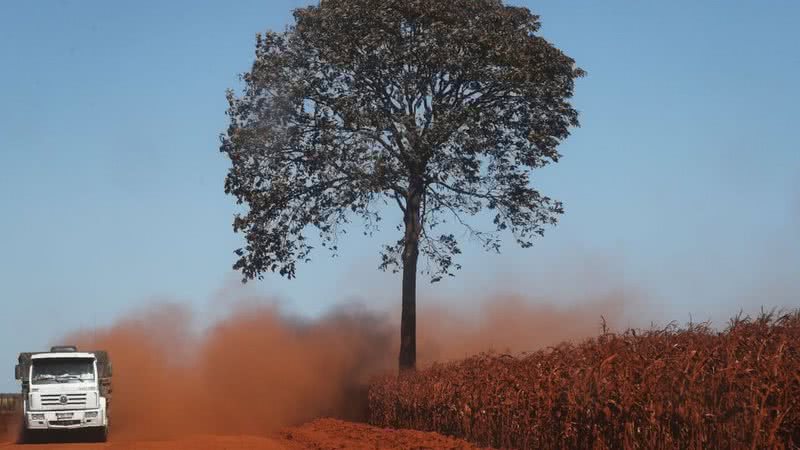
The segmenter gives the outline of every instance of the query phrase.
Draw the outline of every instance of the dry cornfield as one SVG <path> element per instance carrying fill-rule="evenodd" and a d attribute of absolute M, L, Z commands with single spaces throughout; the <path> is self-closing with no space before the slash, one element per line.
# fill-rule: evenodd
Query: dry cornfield
<path fill-rule="evenodd" d="M 681 329 L 673 323 L 664 329 L 615 333 L 606 331 L 598 337 L 579 343 L 568 343 L 520 356 L 483 354 L 456 362 L 442 364 L 400 377 L 385 377 L 373 382 L 369 392 L 370 422 L 374 425 L 433 431 L 464 438 L 478 445 L 497 448 L 612 449 L 800 448 L 800 310 L 783 315 L 763 313 L 757 318 L 736 316 L 723 331 L 715 331 L 707 324 L 691 324 Z"/>

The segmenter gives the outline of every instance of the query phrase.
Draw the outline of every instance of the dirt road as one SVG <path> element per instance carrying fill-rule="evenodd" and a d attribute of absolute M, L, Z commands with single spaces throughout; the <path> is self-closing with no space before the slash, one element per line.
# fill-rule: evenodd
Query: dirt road
<path fill-rule="evenodd" d="M 289 450 L 312 449 L 320 450 L 359 449 L 473 449 L 477 448 L 465 442 L 437 434 L 405 430 L 380 429 L 366 425 L 330 419 L 319 419 L 299 427 L 289 428 L 266 437 L 248 436 L 217 436 L 201 435 L 166 441 L 147 441 L 117 440 L 112 437 L 108 443 L 100 444 L 70 443 L 56 443 L 31 446 L 18 445 L 11 443 L 0 444 L 0 449 L 70 450 L 81 449 L 151 450 L 214 450 L 218 449 L 233 450 L 274 450 L 285 449 Z"/>

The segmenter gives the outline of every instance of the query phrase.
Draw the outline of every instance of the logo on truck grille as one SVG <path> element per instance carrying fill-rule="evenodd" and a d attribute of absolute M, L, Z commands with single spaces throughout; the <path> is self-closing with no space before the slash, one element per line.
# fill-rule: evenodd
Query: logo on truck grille
<path fill-rule="evenodd" d="M 70 406 L 87 405 L 87 393 L 67 393 L 65 394 L 41 394 L 41 398 L 42 406 L 56 406 L 61 407 Z"/>

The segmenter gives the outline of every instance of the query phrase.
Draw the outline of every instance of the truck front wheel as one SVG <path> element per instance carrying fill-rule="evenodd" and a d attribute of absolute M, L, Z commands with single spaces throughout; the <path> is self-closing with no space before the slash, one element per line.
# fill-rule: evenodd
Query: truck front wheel
<path fill-rule="evenodd" d="M 96 442 L 107 442 L 108 438 L 108 427 L 107 425 L 103 427 L 96 428 L 93 432 L 92 440 Z"/>
<path fill-rule="evenodd" d="M 29 444 L 38 443 L 42 437 L 41 432 L 39 432 L 29 429 L 23 425 L 20 427 L 18 435 L 18 444 Z"/>

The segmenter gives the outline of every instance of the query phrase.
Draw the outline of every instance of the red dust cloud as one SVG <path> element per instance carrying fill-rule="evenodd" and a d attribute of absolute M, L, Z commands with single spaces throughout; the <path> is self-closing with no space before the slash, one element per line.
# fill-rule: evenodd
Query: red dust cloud
<path fill-rule="evenodd" d="M 399 325 L 388 315 L 368 313 L 356 308 L 342 308 L 315 320 L 291 319 L 272 306 L 240 306 L 201 333 L 195 332 L 192 312 L 188 307 L 166 303 L 122 319 L 108 328 L 78 331 L 59 342 L 73 343 L 84 349 L 104 349 L 110 353 L 114 371 L 111 423 L 114 440 L 163 439 L 199 434 L 262 435 L 323 416 L 362 421 L 366 415 L 366 387 L 371 377 L 396 371 Z M 622 303 L 613 299 L 562 310 L 547 306 L 531 306 L 522 299 L 510 297 L 489 302 L 476 317 L 435 308 L 421 308 L 418 314 L 418 353 L 419 367 L 488 350 L 519 352 L 533 350 L 567 339 L 578 339 L 598 334 L 602 315 L 620 315 Z"/>
<path fill-rule="evenodd" d="M 483 302 L 475 313 L 455 313 L 438 306 L 430 307 L 418 314 L 418 338 L 417 349 L 419 363 L 424 366 L 436 361 L 449 361 L 463 358 L 487 351 L 515 354 L 533 351 L 565 341 L 575 341 L 595 336 L 601 332 L 604 319 L 608 328 L 617 329 L 623 325 L 621 321 L 627 309 L 639 306 L 626 303 L 625 294 L 610 294 L 606 297 L 601 297 L 569 306 L 556 306 L 551 303 L 535 303 L 522 297 L 512 295 L 498 296 L 490 301 Z"/>

